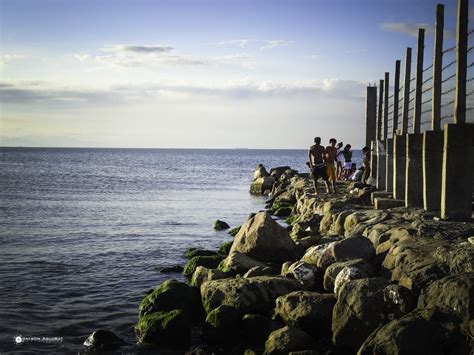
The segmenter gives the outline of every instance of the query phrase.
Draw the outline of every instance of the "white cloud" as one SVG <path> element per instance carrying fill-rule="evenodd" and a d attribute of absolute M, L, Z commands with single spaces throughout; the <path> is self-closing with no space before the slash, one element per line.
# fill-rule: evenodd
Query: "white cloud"
<path fill-rule="evenodd" d="M 417 37 L 419 28 L 425 29 L 425 35 L 434 33 L 434 26 L 429 24 L 423 23 L 419 23 L 413 24 L 415 23 L 399 22 L 385 22 L 380 24 L 380 28 L 385 31 L 394 32 L 399 33 L 406 34 Z M 444 36 L 448 38 L 454 38 L 455 36 L 454 31 L 448 30 L 444 30 Z"/>
<path fill-rule="evenodd" d="M 245 53 L 240 53 L 217 56 L 198 56 L 187 54 L 175 53 L 173 47 L 166 45 L 155 45 L 151 46 L 137 45 L 110 45 L 99 49 L 99 51 L 107 53 L 97 55 L 83 54 L 73 54 L 77 60 L 85 62 L 91 60 L 93 63 L 101 65 L 89 69 L 93 71 L 107 67 L 145 67 L 168 66 L 212 66 L 227 65 L 240 66 L 246 68 L 253 68 L 255 65 L 255 59 L 251 56 Z"/>
<path fill-rule="evenodd" d="M 294 41 L 282 40 L 268 40 L 246 39 L 234 39 L 232 40 L 222 41 L 215 44 L 220 45 L 237 45 L 243 48 L 253 43 L 258 46 L 262 50 L 271 49 L 282 46 L 286 46 L 294 43 Z"/>
<path fill-rule="evenodd" d="M 24 55 L 16 54 L 0 54 L 0 64 L 7 64 L 13 61 L 23 59 L 26 57 Z"/>

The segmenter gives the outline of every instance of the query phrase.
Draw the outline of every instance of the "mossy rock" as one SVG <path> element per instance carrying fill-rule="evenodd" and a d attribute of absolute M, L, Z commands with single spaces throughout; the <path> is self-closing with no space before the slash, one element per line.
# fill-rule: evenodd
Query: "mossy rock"
<path fill-rule="evenodd" d="M 219 263 L 226 257 L 222 255 L 214 255 L 212 256 L 196 256 L 190 259 L 184 268 L 183 275 L 190 277 L 194 272 L 198 266 L 203 266 L 207 268 L 213 269 L 218 267 Z"/>
<path fill-rule="evenodd" d="M 173 310 L 169 312 L 160 312 L 149 314 L 140 318 L 138 323 L 135 327 L 135 332 L 139 343 L 159 345 L 180 349 L 185 349 L 189 347 L 191 335 L 191 327 L 188 318 L 182 310 Z"/>
<path fill-rule="evenodd" d="M 227 232 L 232 236 L 235 237 L 237 235 L 241 228 L 241 226 L 236 226 L 238 227 L 235 227 L 229 230 L 231 231 Z"/>
<path fill-rule="evenodd" d="M 285 220 L 285 221 L 288 225 L 292 225 L 296 223 L 298 219 L 298 216 L 296 215 L 292 215 L 288 216 Z"/>
<path fill-rule="evenodd" d="M 237 308 L 225 305 L 221 305 L 207 314 L 206 321 L 208 323 L 214 327 L 220 329 L 224 328 L 229 329 L 237 328 L 240 318 L 241 314 Z"/>
<path fill-rule="evenodd" d="M 270 212 L 274 215 L 280 217 L 286 217 L 290 216 L 293 208 L 293 205 L 289 203 L 277 201 L 273 203 L 271 209 L 270 207 Z"/>
<path fill-rule="evenodd" d="M 232 246 L 233 242 L 234 241 L 228 241 L 230 242 L 225 242 L 221 244 L 219 248 L 218 253 L 224 255 L 228 255 Z"/>
<path fill-rule="evenodd" d="M 230 228 L 230 226 L 229 224 L 225 222 L 220 220 L 216 220 L 213 224 L 213 228 L 218 231 L 225 230 Z"/>
<path fill-rule="evenodd" d="M 194 290 L 190 286 L 185 283 L 177 281 L 173 279 L 168 279 L 144 298 L 141 302 L 139 308 L 139 316 L 142 317 L 155 312 L 168 312 L 174 309 L 180 309 L 189 312 L 195 308 L 196 300 L 198 296 Z"/>
<path fill-rule="evenodd" d="M 187 260 L 191 259 L 196 256 L 213 256 L 218 255 L 218 252 L 212 250 L 200 249 L 194 248 L 191 248 L 187 249 L 184 255 Z"/>

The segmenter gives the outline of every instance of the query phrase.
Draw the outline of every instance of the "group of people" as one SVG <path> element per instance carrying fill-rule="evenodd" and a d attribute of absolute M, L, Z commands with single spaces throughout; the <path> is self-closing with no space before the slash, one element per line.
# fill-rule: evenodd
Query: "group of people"
<path fill-rule="evenodd" d="M 317 181 L 320 177 L 324 181 L 327 193 L 330 193 L 331 188 L 333 193 L 336 193 L 336 180 L 349 180 L 366 182 L 370 175 L 370 151 L 368 147 L 362 148 L 363 156 L 363 166 L 358 171 L 356 165 L 352 160 L 351 144 L 347 144 L 341 151 L 343 144 L 341 141 L 338 145 L 336 138 L 331 138 L 327 147 L 322 146 L 320 137 L 314 139 L 314 145 L 309 148 L 309 160 L 307 164 L 310 169 L 314 179 L 315 194 L 317 194 Z"/>

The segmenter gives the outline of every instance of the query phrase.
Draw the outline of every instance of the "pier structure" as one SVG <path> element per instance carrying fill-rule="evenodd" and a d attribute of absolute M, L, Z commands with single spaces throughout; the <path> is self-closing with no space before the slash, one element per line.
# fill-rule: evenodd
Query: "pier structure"
<path fill-rule="evenodd" d="M 469 0 L 458 0 L 456 35 L 456 44 L 444 49 L 444 5 L 440 4 L 436 6 L 433 47 L 433 63 L 424 67 L 425 29 L 421 28 L 418 31 L 414 77 L 412 77 L 412 47 L 407 47 L 405 53 L 403 82 L 401 86 L 400 73 L 401 61 L 396 59 L 393 80 L 393 90 L 390 86 L 390 72 L 384 72 L 384 80 L 380 79 L 378 90 L 372 86 L 367 88 L 366 127 L 366 144 L 372 148 L 371 159 L 372 177 L 376 180 L 377 192 L 372 193 L 375 208 L 380 209 L 403 206 L 410 207 L 421 207 L 428 211 L 438 212 L 442 219 L 467 220 L 472 218 L 474 172 L 474 71 L 467 70 L 474 67 L 474 46 L 469 47 L 469 39 L 474 37 L 474 29 L 469 30 L 468 21 Z M 471 51 L 473 55 L 470 61 L 468 56 Z"/>

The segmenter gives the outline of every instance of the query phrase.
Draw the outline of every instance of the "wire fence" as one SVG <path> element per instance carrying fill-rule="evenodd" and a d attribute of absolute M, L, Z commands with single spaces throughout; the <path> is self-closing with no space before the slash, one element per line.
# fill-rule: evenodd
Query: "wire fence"
<path fill-rule="evenodd" d="M 382 115 L 379 119 L 382 123 L 382 131 L 387 131 L 389 137 L 402 128 L 405 119 L 408 121 L 404 123 L 408 128 L 412 128 L 415 114 L 415 106 L 419 107 L 420 123 L 422 130 L 427 130 L 431 128 L 432 120 L 433 100 L 434 64 L 432 63 L 422 69 L 421 76 L 422 76 L 420 101 L 417 101 L 417 88 L 412 83 L 416 80 L 417 76 L 411 77 L 408 84 L 410 89 L 406 98 L 405 93 L 406 82 L 398 87 L 398 102 L 395 102 L 395 94 L 392 92 L 388 97 L 388 105 L 383 104 Z M 454 108 L 456 88 L 456 66 L 457 60 L 452 56 L 457 53 L 455 45 L 442 50 L 442 60 L 444 65 L 441 66 L 441 91 L 440 118 L 441 124 L 452 122 L 454 117 Z M 468 72 L 468 76 L 466 80 L 467 91 L 466 98 L 468 98 L 466 105 L 466 119 L 467 122 L 474 122 L 474 70 Z M 474 68 L 474 46 L 469 46 L 467 50 L 469 59 L 466 69 Z M 474 33 L 474 27 L 468 31 L 469 40 Z M 383 126 L 384 118 L 388 116 L 386 128 Z M 403 116 L 407 113 L 407 117 Z M 433 72 L 430 76 L 430 71 Z"/>

